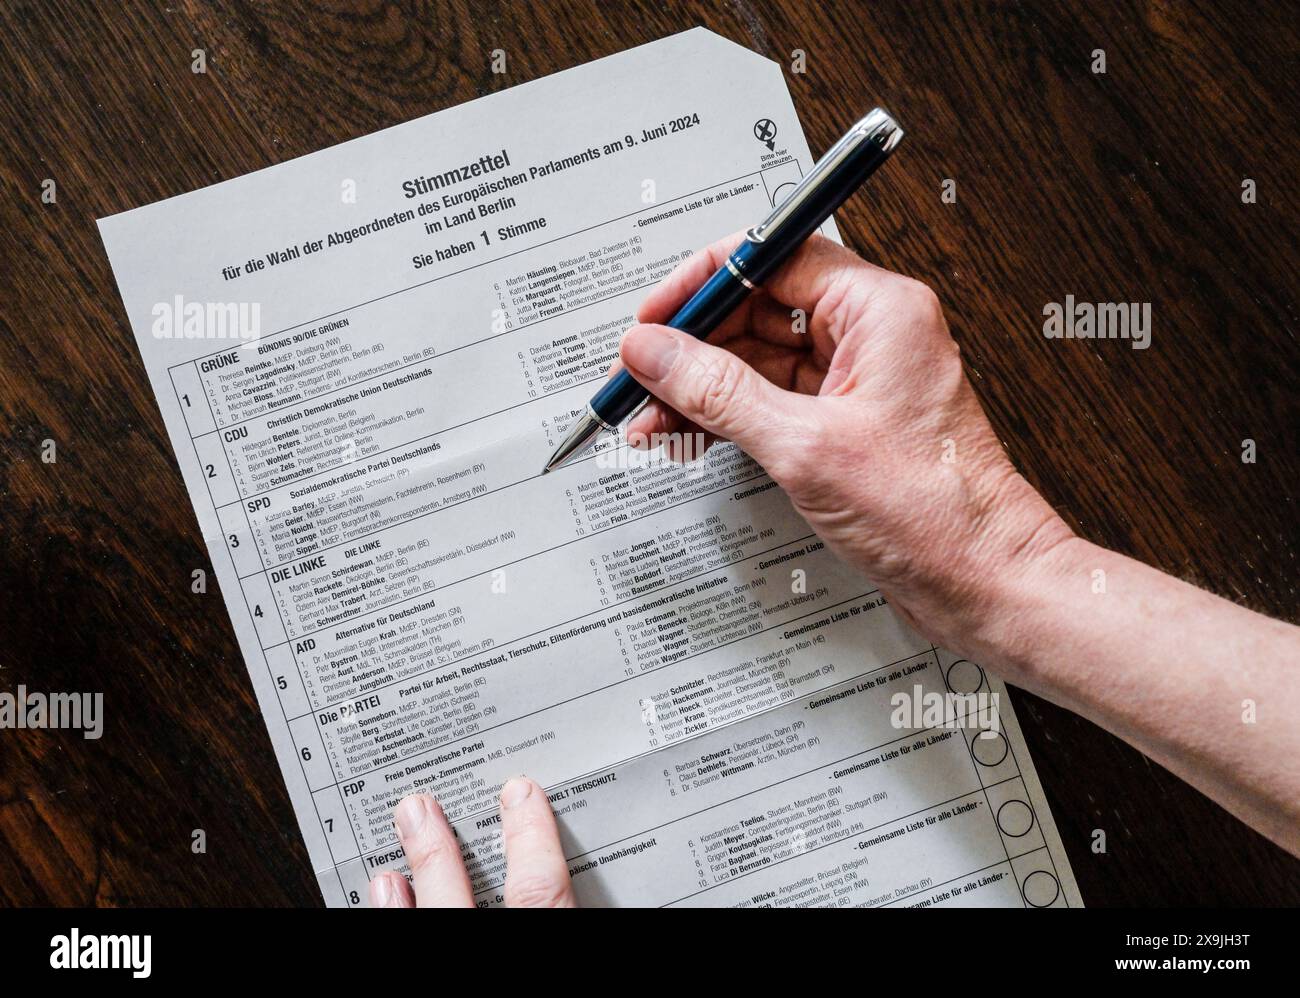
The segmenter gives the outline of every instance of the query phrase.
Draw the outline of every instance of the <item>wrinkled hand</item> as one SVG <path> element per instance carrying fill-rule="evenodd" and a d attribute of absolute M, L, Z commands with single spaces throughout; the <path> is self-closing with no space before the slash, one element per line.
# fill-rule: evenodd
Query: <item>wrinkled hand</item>
<path fill-rule="evenodd" d="M 621 345 L 621 363 L 656 397 L 627 427 L 630 444 L 654 447 L 665 435 L 703 433 L 705 444 L 719 438 L 733 440 L 765 468 L 828 546 L 874 581 L 909 622 L 931 639 L 961 651 L 972 628 L 979 628 L 990 577 L 1037 556 L 1072 535 L 1069 527 L 1011 466 L 967 380 L 935 294 L 918 282 L 873 266 L 838 244 L 816 235 L 704 343 L 662 324 L 722 263 L 742 237 L 738 233 L 693 255 L 648 296 Z M 666 449 L 674 456 L 702 449 L 671 435 Z"/>
<path fill-rule="evenodd" d="M 398 871 L 384 871 L 370 882 L 370 906 L 381 908 L 446 907 L 475 907 L 475 902 L 459 844 L 438 802 L 431 796 L 420 794 L 405 797 L 395 810 L 395 824 L 412 873 L 413 885 Z M 555 821 L 546 793 L 533 780 L 518 776 L 504 784 L 501 794 L 501 828 L 507 866 L 504 899 L 508 907 L 576 907 L 575 900 Z"/>

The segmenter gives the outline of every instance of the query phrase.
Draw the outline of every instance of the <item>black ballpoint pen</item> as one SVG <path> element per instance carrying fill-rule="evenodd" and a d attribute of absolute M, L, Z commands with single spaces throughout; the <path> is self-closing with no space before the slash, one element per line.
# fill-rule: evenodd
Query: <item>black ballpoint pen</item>
<path fill-rule="evenodd" d="M 722 266 L 679 310 L 667 324 L 703 340 L 754 291 L 885 161 L 904 135 L 895 118 L 878 107 L 858 122 L 824 155 L 784 201 L 761 224 L 749 230 L 745 238 Z M 591 400 L 584 415 L 576 421 L 541 473 L 551 472 L 587 449 L 603 430 L 612 431 L 646 401 L 650 394 L 624 369 L 610 379 Z"/>

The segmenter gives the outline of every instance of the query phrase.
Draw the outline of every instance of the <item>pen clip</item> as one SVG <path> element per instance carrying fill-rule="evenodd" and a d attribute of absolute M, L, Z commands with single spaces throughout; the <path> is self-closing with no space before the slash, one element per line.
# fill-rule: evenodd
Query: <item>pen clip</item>
<path fill-rule="evenodd" d="M 865 143 L 876 142 L 885 155 L 892 151 L 902 139 L 903 133 L 897 121 L 882 108 L 875 108 L 859 121 L 827 151 L 789 195 L 764 221 L 747 232 L 748 241 L 760 243 L 777 232 L 788 219 L 796 215 L 803 204 L 808 201 L 847 159 Z"/>

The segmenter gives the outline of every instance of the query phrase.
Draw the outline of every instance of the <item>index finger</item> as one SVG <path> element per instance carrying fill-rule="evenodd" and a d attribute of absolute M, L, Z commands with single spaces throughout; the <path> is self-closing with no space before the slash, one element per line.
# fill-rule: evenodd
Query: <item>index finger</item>
<path fill-rule="evenodd" d="M 501 792 L 502 833 L 507 865 L 504 896 L 507 907 L 563 908 L 577 907 L 553 812 L 543 789 L 528 777 L 516 777 L 506 783 Z"/>
<path fill-rule="evenodd" d="M 813 234 L 768 279 L 760 290 L 785 305 L 803 310 L 811 319 L 818 305 L 830 293 L 849 283 L 859 284 L 868 293 L 877 285 L 895 275 L 864 260 L 848 249 L 818 234 Z M 672 271 L 643 301 L 637 313 L 638 321 L 644 323 L 663 323 L 726 262 L 727 258 L 746 235 L 742 230 L 723 238 L 698 251 Z"/>
<path fill-rule="evenodd" d="M 426 794 L 415 794 L 402 799 L 395 813 L 395 824 L 412 873 L 417 907 L 473 907 L 473 895 L 458 841 L 440 806 L 435 799 Z"/>

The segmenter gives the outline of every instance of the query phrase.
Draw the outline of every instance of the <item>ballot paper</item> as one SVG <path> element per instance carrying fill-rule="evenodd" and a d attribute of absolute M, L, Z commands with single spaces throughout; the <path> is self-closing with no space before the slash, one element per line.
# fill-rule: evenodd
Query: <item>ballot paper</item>
<path fill-rule="evenodd" d="M 700 28 L 185 195 L 100 220 L 101 232 L 327 905 L 366 906 L 368 881 L 385 868 L 409 872 L 391 820 L 395 803 L 412 791 L 435 794 L 455 826 L 480 905 L 504 902 L 497 794 L 505 779 L 524 772 L 548 789 L 579 900 L 590 906 L 1079 906 L 1081 899 L 1003 685 L 979 666 L 934 647 L 899 620 L 876 587 L 830 554 L 761 467 L 730 443 L 685 466 L 630 450 L 613 434 L 580 460 L 542 478 L 543 462 L 601 382 L 642 297 L 694 249 L 761 220 L 813 163 L 778 65 Z"/>

